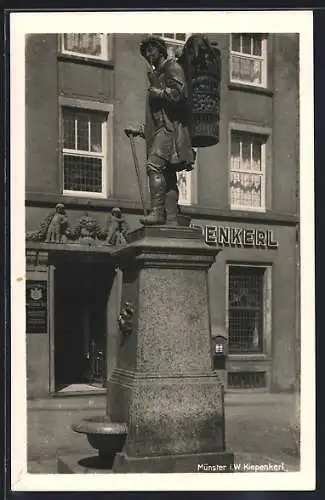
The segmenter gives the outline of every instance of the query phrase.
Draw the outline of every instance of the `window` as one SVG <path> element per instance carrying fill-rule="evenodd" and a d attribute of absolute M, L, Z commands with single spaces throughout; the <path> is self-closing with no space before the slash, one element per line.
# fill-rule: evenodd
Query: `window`
<path fill-rule="evenodd" d="M 177 176 L 179 193 L 179 205 L 191 205 L 192 203 L 196 203 L 196 193 L 197 171 L 198 166 L 197 157 L 197 148 L 193 148 L 195 152 L 196 156 L 194 167 L 192 171 L 188 171 L 182 170 L 184 171 L 177 172 Z"/>
<path fill-rule="evenodd" d="M 103 60 L 107 60 L 111 59 L 111 34 L 95 33 L 70 33 L 61 35 L 61 51 L 65 54 L 75 55 L 81 57 Z"/>
<path fill-rule="evenodd" d="M 263 353 L 263 340 L 265 324 L 263 313 L 265 298 L 265 268 L 256 266 L 244 266 L 230 265 L 228 276 L 228 329 L 229 353 Z"/>
<path fill-rule="evenodd" d="M 178 57 L 181 54 L 183 46 L 185 42 L 190 35 L 191 34 L 185 33 L 152 33 L 153 36 L 157 36 L 163 38 L 167 44 L 167 48 L 169 56 L 174 56 Z"/>
<path fill-rule="evenodd" d="M 192 185 L 193 171 L 184 171 L 184 170 L 177 173 L 178 186 L 179 192 L 179 204 L 182 205 L 190 205 L 192 200 Z"/>
<path fill-rule="evenodd" d="M 63 108 L 62 112 L 63 122 L 63 147 L 62 151 L 63 155 L 63 194 L 77 194 L 85 196 L 97 195 L 102 196 L 106 196 L 106 178 L 108 145 L 107 142 L 108 124 L 107 122 L 108 114 L 102 112 L 72 108 Z"/>
<path fill-rule="evenodd" d="M 261 211 L 265 210 L 265 149 L 266 137 L 262 135 L 232 130 L 231 133 L 230 174 L 230 204 L 232 209 Z"/>
<path fill-rule="evenodd" d="M 251 85 L 265 87 L 267 86 L 267 39 L 260 34 L 240 33 L 231 35 L 231 46 L 230 69 L 230 78 L 231 82 Z"/>

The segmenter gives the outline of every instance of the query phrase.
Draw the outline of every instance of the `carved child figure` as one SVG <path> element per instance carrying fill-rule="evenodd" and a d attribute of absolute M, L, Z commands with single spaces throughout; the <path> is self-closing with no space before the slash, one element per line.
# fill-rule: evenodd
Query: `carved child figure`
<path fill-rule="evenodd" d="M 55 206 L 56 211 L 53 216 L 47 231 L 46 242 L 51 242 L 60 243 L 67 227 L 67 222 L 68 220 L 65 212 L 65 208 L 63 204 L 59 203 Z"/>
<path fill-rule="evenodd" d="M 116 207 L 112 209 L 111 216 L 109 223 L 108 232 L 106 240 L 106 244 L 110 245 L 114 245 L 123 244 L 127 243 L 126 234 L 129 228 L 119 208 Z"/>

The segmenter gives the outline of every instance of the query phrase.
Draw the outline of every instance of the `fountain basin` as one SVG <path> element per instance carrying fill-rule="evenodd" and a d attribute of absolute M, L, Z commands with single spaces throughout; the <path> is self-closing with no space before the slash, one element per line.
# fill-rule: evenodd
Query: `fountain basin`
<path fill-rule="evenodd" d="M 111 469 L 113 464 L 116 453 L 121 452 L 125 442 L 128 430 L 126 423 L 114 423 L 106 416 L 93 416 L 95 417 L 86 418 L 77 423 L 72 424 L 73 431 L 87 435 L 87 438 L 90 445 L 98 451 L 100 461 L 106 468 Z"/>

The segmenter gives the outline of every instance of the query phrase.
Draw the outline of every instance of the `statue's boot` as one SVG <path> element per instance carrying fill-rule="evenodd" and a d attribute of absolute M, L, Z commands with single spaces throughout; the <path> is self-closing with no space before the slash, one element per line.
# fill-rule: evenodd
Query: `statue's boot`
<path fill-rule="evenodd" d="M 178 225 L 177 218 L 177 214 L 180 213 L 180 209 L 178 204 L 179 194 L 178 190 L 174 189 L 170 189 L 166 194 L 165 206 L 166 216 L 166 224 L 169 225 Z"/>
<path fill-rule="evenodd" d="M 164 172 L 166 183 L 165 214 L 166 212 L 166 225 L 178 225 L 177 218 L 177 214 L 181 212 L 178 204 L 179 192 L 177 182 L 177 174 L 175 168 L 166 168 Z"/>
<path fill-rule="evenodd" d="M 150 214 L 146 217 L 141 218 L 140 222 L 145 225 L 160 225 L 165 223 L 165 206 L 166 186 L 166 182 L 163 174 L 155 171 L 150 171 L 148 175 L 149 175 L 149 184 L 151 200 L 151 204 L 152 210 Z"/>

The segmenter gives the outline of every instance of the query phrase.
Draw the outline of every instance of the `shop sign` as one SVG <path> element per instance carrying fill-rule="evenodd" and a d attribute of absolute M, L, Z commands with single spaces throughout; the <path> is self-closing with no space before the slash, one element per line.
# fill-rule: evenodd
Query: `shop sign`
<path fill-rule="evenodd" d="M 202 230 L 207 244 L 217 245 L 227 247 L 261 248 L 266 249 L 277 249 L 279 246 L 279 242 L 275 239 L 273 230 L 256 229 L 209 225 L 201 226 L 193 223 L 191 226 Z"/>
<path fill-rule="evenodd" d="M 47 282 L 45 281 L 27 280 L 26 285 L 26 327 L 27 333 L 47 333 Z"/>

